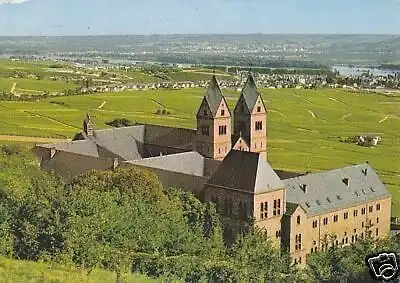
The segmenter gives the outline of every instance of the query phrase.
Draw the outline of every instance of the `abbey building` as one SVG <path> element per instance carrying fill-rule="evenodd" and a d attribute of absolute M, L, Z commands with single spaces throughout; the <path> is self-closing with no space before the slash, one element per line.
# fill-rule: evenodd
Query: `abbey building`
<path fill-rule="evenodd" d="M 52 170 L 68 180 L 89 169 L 112 170 L 120 166 L 134 166 L 147 169 L 155 173 L 164 186 L 173 186 L 195 193 L 201 200 L 215 203 L 224 225 L 225 237 L 230 240 L 238 233 L 246 230 L 250 218 L 254 219 L 256 224 L 265 231 L 277 246 L 289 250 L 294 261 L 304 264 L 308 254 L 325 249 L 331 245 L 346 246 L 367 236 L 380 237 L 390 234 L 391 196 L 373 168 L 366 163 L 319 173 L 304 174 L 274 170 L 268 162 L 267 145 L 267 108 L 253 78 L 250 74 L 234 109 L 230 109 L 214 75 L 197 111 L 197 129 L 189 129 L 140 124 L 129 127 L 105 129 L 97 129 L 89 114 L 84 121 L 82 132 L 77 134 L 71 142 L 37 145 L 34 150 L 43 170 Z"/>

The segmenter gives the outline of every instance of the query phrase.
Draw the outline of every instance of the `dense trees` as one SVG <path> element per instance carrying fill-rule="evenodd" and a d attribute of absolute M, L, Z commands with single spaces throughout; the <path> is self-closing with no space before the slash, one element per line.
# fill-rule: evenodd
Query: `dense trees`
<path fill-rule="evenodd" d="M 316 253 L 309 257 L 310 268 L 302 269 L 291 263 L 287 255 L 274 248 L 262 232 L 253 226 L 246 235 L 239 236 L 229 248 L 224 245 L 222 237 L 223 233 L 219 218 L 213 205 L 201 203 L 194 195 L 172 188 L 163 188 L 154 175 L 147 171 L 132 168 L 101 172 L 92 171 L 78 177 L 69 184 L 65 184 L 55 176 L 40 171 L 30 157 L 16 148 L 3 149 L 0 154 L 0 255 L 22 259 L 48 261 L 76 265 L 91 272 L 96 266 L 115 271 L 117 282 L 123 282 L 124 274 L 133 271 L 141 272 L 150 276 L 184 280 L 188 282 L 311 282 L 319 280 L 362 279 L 368 278 L 364 262 L 364 256 L 377 249 L 400 250 L 399 243 L 391 239 L 374 243 L 371 238 L 352 246 L 352 250 L 333 247 L 326 252 Z"/>

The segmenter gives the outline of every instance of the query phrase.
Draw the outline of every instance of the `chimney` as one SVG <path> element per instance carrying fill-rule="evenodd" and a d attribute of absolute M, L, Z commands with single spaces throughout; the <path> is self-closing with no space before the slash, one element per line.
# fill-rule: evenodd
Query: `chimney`
<path fill-rule="evenodd" d="M 343 180 L 342 180 L 344 184 L 348 187 L 349 187 L 349 180 L 350 182 L 349 178 L 343 178 Z"/>
<path fill-rule="evenodd" d="M 305 184 L 301 184 L 303 185 L 300 185 L 301 190 L 305 193 L 307 193 L 307 185 Z"/>
<path fill-rule="evenodd" d="M 118 167 L 119 163 L 119 162 L 118 158 L 114 158 L 113 163 L 113 170 L 114 170 Z"/>
<path fill-rule="evenodd" d="M 50 158 L 53 158 L 55 156 L 56 152 L 55 146 L 54 148 L 53 146 L 50 150 Z"/>
<path fill-rule="evenodd" d="M 83 125 L 83 129 L 87 136 L 93 136 L 94 130 L 94 125 L 91 119 L 91 117 L 89 113 L 88 112 L 85 121 L 84 119 Z"/>

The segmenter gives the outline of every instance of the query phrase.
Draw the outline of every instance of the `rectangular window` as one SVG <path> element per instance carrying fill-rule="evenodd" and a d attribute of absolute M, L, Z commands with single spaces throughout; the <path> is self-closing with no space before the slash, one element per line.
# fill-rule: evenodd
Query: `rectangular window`
<path fill-rule="evenodd" d="M 380 211 L 380 204 L 378 204 L 380 203 L 376 204 L 376 210 L 379 211 Z"/>
<path fill-rule="evenodd" d="M 357 217 L 358 214 L 358 210 L 354 210 L 353 215 L 355 217 Z"/>
<path fill-rule="evenodd" d="M 379 234 L 379 231 L 377 227 L 376 229 L 376 236 L 380 235 Z"/>
<path fill-rule="evenodd" d="M 344 215 L 344 219 L 348 219 L 348 212 L 345 212 Z"/>
<path fill-rule="evenodd" d="M 261 219 L 268 218 L 268 203 L 266 202 L 262 202 L 260 205 L 260 215 Z"/>
<path fill-rule="evenodd" d="M 323 220 L 323 224 L 326 225 L 328 224 L 328 219 L 326 216 Z"/>
<path fill-rule="evenodd" d="M 262 121 L 256 121 L 255 124 L 255 130 L 258 131 L 262 130 Z"/>
<path fill-rule="evenodd" d="M 281 201 L 282 200 L 278 199 L 277 210 L 277 214 L 280 215 L 281 213 L 280 209 L 281 207 Z"/>
<path fill-rule="evenodd" d="M 376 223 L 379 223 L 379 217 L 376 218 Z"/>
<path fill-rule="evenodd" d="M 221 111 L 221 116 L 224 116 L 225 114 L 225 110 L 223 108 Z"/>
<path fill-rule="evenodd" d="M 369 211 L 370 213 L 373 212 L 373 206 L 369 206 Z"/>
<path fill-rule="evenodd" d="M 301 234 L 296 234 L 295 239 L 295 250 L 301 250 Z"/>
<path fill-rule="evenodd" d="M 361 213 L 363 215 L 365 215 L 366 212 L 366 208 L 362 208 Z"/>
<path fill-rule="evenodd" d="M 261 107 L 259 105 L 257 108 L 257 112 L 261 112 Z"/>
<path fill-rule="evenodd" d="M 318 222 L 317 220 L 314 220 L 312 226 L 314 227 L 312 228 L 317 228 Z"/>
<path fill-rule="evenodd" d="M 274 216 L 279 215 L 280 215 L 280 211 L 281 205 L 280 199 L 275 199 L 277 200 L 274 200 L 273 210 L 273 214 Z"/>
<path fill-rule="evenodd" d="M 209 136 L 209 126 L 203 126 L 202 129 L 202 135 L 205 136 Z"/>
<path fill-rule="evenodd" d="M 227 126 L 225 125 L 221 125 L 223 126 L 219 126 L 219 135 L 226 135 L 227 131 Z"/>
<path fill-rule="evenodd" d="M 338 215 L 334 215 L 333 220 L 335 222 L 339 221 L 338 220 Z"/>

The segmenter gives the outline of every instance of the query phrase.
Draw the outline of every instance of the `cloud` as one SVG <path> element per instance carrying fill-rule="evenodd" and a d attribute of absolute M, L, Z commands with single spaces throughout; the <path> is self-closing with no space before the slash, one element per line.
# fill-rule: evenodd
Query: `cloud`
<path fill-rule="evenodd" d="M 0 0 L 0 4 L 19 4 L 29 1 L 27 0 Z"/>

